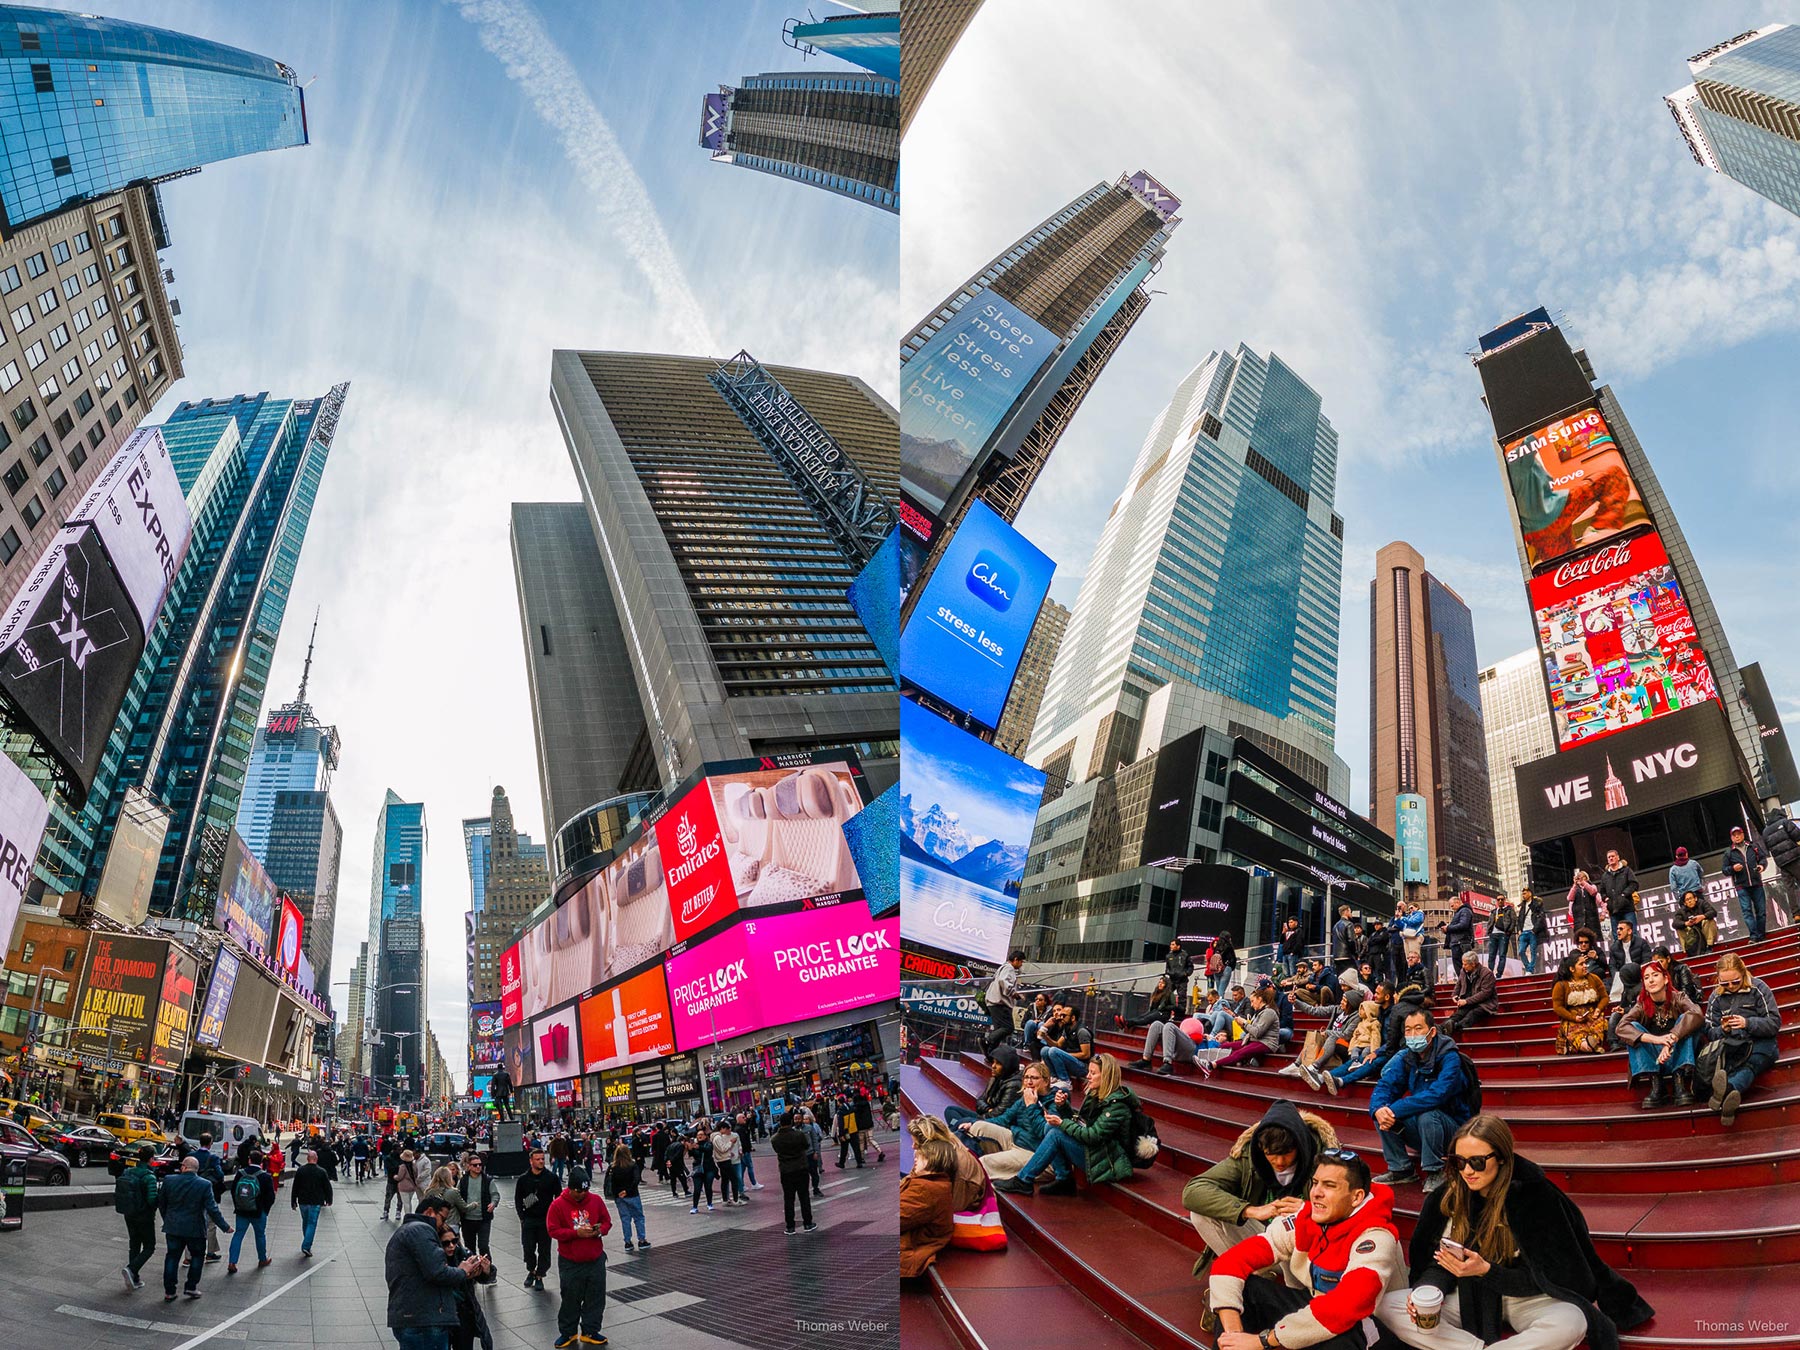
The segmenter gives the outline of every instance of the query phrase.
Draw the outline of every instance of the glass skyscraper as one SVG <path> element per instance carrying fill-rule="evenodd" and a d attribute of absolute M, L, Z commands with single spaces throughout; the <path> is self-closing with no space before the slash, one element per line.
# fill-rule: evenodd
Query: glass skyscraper
<path fill-rule="evenodd" d="M 153 182 L 232 157 L 308 143 L 303 94 L 292 70 L 273 59 L 168 30 L 89 15 L 4 4 L 0 9 L 0 202 L 4 233 L 137 182 Z"/>
<path fill-rule="evenodd" d="M 462 824 L 471 889 L 471 913 L 479 915 L 485 910 L 487 870 L 492 828 L 491 818 L 466 818 Z"/>
<path fill-rule="evenodd" d="M 428 836 L 423 803 L 406 803 L 390 788 L 378 815 L 372 861 L 366 1006 L 374 1010 L 366 1040 L 379 1042 L 372 1059 L 380 1090 L 402 1074 L 401 1066 L 410 1065 L 409 1085 L 414 1092 L 419 1088 L 428 977 L 422 910 L 422 879 Z"/>
<path fill-rule="evenodd" d="M 1665 97 L 1695 161 L 1738 181 L 1792 213 L 1800 215 L 1800 28 L 1777 23 L 1742 34 L 1688 59 L 1693 83 Z"/>
<path fill-rule="evenodd" d="M 1322 413 L 1320 396 L 1276 356 L 1262 357 L 1241 344 L 1231 353 L 1214 352 L 1184 380 L 1154 422 L 1106 525 L 1067 626 L 1026 756 L 1058 777 L 1080 783 L 1137 758 L 1150 694 L 1176 683 L 1219 705 L 1207 723 L 1245 738 L 1340 801 L 1348 792 L 1348 771 L 1334 751 L 1343 524 L 1333 510 L 1338 435 Z"/>
<path fill-rule="evenodd" d="M 757 74 L 704 97 L 700 142 L 714 160 L 805 183 L 897 213 L 899 209 L 899 80 L 865 71 L 808 71 Z"/>

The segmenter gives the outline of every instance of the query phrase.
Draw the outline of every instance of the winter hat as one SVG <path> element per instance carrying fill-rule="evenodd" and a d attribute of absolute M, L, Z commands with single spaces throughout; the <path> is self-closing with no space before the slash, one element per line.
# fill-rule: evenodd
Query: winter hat
<path fill-rule="evenodd" d="M 568 1185 L 571 1190 L 586 1191 L 590 1184 L 590 1175 L 584 1168 L 578 1166 L 569 1169 L 568 1178 Z"/>

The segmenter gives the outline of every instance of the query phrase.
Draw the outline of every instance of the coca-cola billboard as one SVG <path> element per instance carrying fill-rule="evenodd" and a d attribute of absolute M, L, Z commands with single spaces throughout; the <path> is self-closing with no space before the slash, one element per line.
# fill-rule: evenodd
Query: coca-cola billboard
<path fill-rule="evenodd" d="M 1608 544 L 1580 558 L 1569 559 L 1531 580 L 1530 593 L 1559 748 L 1585 742 L 1719 697 L 1691 612 L 1659 535 L 1649 532 Z"/>
<path fill-rule="evenodd" d="M 1534 569 L 1648 523 L 1650 518 L 1613 434 L 1598 409 L 1589 408 L 1552 421 L 1504 445 L 1505 466 L 1528 559 Z"/>

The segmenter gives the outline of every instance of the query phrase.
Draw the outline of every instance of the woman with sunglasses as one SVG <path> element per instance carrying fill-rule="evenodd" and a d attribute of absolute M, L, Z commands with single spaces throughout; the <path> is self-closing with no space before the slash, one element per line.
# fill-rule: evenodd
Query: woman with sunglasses
<path fill-rule="evenodd" d="M 1757 1076 L 1773 1065 L 1778 1056 L 1779 1007 L 1767 983 L 1752 977 L 1741 957 L 1734 951 L 1720 956 L 1716 970 L 1719 985 L 1706 1006 L 1705 1017 L 1711 1040 L 1699 1057 L 1701 1083 L 1710 1086 L 1709 1108 L 1720 1113 L 1721 1124 L 1733 1125 L 1742 1099 Z"/>
<path fill-rule="evenodd" d="M 1410 1289 L 1393 1289 L 1382 1298 L 1377 1317 L 1405 1344 L 1427 1350 L 1475 1350 L 1493 1344 L 1511 1350 L 1571 1350 L 1585 1339 L 1591 1350 L 1618 1350 L 1620 1329 L 1631 1330 L 1654 1315 L 1632 1285 L 1600 1260 L 1581 1211 L 1537 1166 L 1515 1152 L 1512 1130 L 1499 1116 L 1483 1112 L 1471 1118 L 1455 1134 L 1447 1157 L 1447 1184 L 1425 1196 L 1409 1247 Z M 1436 1327 L 1419 1327 L 1414 1293 L 1427 1285 L 1445 1296 Z"/>
<path fill-rule="evenodd" d="M 474 1293 L 476 1281 L 491 1279 L 491 1265 L 484 1261 L 479 1275 L 459 1286 L 455 1293 L 458 1324 L 449 1330 L 451 1350 L 473 1350 L 477 1342 L 486 1350 L 493 1350 L 494 1342 L 483 1311 Z M 439 1245 L 448 1263 L 459 1266 L 472 1254 L 462 1246 L 455 1230 L 447 1224 L 439 1231 Z"/>

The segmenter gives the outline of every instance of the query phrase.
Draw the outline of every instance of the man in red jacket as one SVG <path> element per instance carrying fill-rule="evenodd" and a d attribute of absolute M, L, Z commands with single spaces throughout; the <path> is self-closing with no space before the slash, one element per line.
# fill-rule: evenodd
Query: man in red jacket
<path fill-rule="evenodd" d="M 1393 1191 L 1386 1185 L 1372 1183 L 1369 1166 L 1351 1150 L 1333 1149 L 1320 1152 L 1314 1167 L 1307 1210 L 1272 1221 L 1265 1232 L 1236 1244 L 1212 1262 L 1203 1328 L 1215 1315 L 1221 1327 L 1218 1350 L 1261 1350 L 1265 1347 L 1317 1347 L 1321 1350 L 1364 1350 L 1362 1326 L 1388 1287 L 1404 1288 L 1408 1269 L 1392 1219 Z M 1254 1274 L 1272 1265 L 1280 1266 L 1284 1284 Z"/>
<path fill-rule="evenodd" d="M 579 1346 L 605 1346 L 608 1339 L 600 1332 L 605 1299 L 605 1261 L 602 1237 L 612 1228 L 611 1216 L 601 1198 L 589 1191 L 589 1174 L 578 1165 L 569 1169 L 567 1189 L 551 1202 L 546 1218 L 547 1233 L 558 1242 L 559 1297 L 557 1350 L 572 1350 Z"/>

